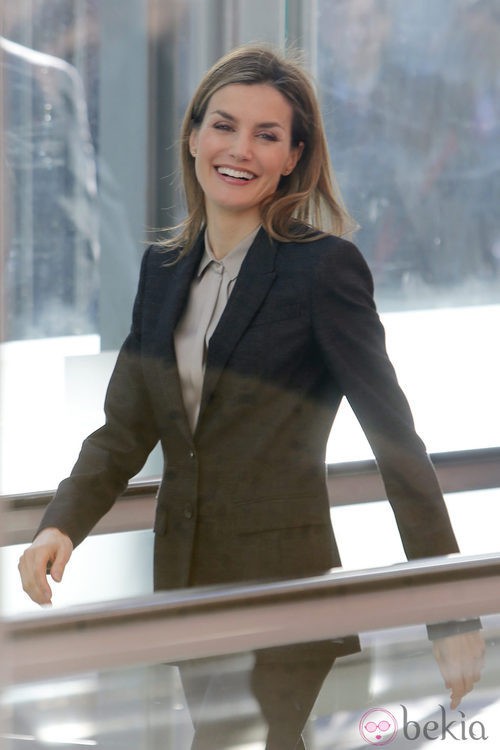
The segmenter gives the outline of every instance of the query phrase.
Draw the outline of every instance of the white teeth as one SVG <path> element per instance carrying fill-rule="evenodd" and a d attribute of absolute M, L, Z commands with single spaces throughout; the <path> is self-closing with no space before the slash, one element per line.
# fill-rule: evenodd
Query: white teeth
<path fill-rule="evenodd" d="M 245 171 L 241 171 L 229 168 L 230 167 L 218 167 L 217 171 L 221 174 L 235 178 L 241 179 L 245 179 L 249 180 L 254 178 L 253 174 Z"/>

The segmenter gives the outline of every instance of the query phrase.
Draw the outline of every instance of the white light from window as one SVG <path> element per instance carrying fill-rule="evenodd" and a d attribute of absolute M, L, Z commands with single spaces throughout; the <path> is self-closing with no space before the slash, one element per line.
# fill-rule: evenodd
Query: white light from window
<path fill-rule="evenodd" d="M 37 739 L 44 744 L 59 744 L 85 746 L 95 746 L 98 744 L 96 740 L 90 739 L 85 739 L 85 735 L 91 734 L 93 729 L 87 724 L 62 724 L 50 725 L 40 728 L 37 732 Z"/>

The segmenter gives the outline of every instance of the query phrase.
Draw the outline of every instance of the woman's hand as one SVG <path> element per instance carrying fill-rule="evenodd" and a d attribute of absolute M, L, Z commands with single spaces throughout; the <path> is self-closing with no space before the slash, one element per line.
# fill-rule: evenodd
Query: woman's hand
<path fill-rule="evenodd" d="M 479 681 L 484 662 L 485 645 L 481 631 L 477 630 L 436 639 L 433 643 L 433 652 L 444 680 L 446 687 L 450 689 L 450 705 L 453 710 L 458 706 L 462 698 L 473 689 L 474 684 Z"/>
<path fill-rule="evenodd" d="M 47 579 L 48 569 L 53 580 L 57 582 L 61 582 L 65 567 L 71 556 L 73 549 L 73 544 L 68 536 L 56 528 L 46 528 L 39 533 L 31 545 L 25 551 L 21 557 L 18 566 L 24 590 L 36 604 L 49 605 L 52 599 L 52 591 Z"/>

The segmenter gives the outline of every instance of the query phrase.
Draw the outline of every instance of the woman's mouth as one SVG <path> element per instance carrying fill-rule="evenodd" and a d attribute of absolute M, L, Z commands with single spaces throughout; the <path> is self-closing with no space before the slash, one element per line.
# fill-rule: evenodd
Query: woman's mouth
<path fill-rule="evenodd" d="M 248 171 L 235 169 L 230 167 L 221 166 L 216 168 L 217 172 L 224 177 L 236 180 L 242 180 L 246 182 L 250 181 L 255 179 L 256 175 Z"/>

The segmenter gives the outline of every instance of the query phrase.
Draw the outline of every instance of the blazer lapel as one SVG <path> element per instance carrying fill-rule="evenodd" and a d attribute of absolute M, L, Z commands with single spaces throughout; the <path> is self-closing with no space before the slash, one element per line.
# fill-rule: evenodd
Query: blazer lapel
<path fill-rule="evenodd" d="M 276 274 L 274 270 L 276 247 L 265 231 L 261 228 L 247 254 L 243 263 L 234 288 L 209 344 L 198 425 L 202 418 L 204 409 L 216 386 L 223 370 L 233 350 L 265 299 L 274 281 Z"/>
<path fill-rule="evenodd" d="M 201 232 L 192 251 L 175 265 L 167 286 L 163 287 L 164 301 L 158 319 L 153 339 L 153 351 L 152 366 L 157 368 L 157 381 L 163 391 L 163 402 L 168 412 L 169 419 L 173 419 L 186 438 L 191 442 L 192 436 L 184 406 L 176 358 L 174 342 L 174 332 L 188 298 L 191 283 L 199 264 L 204 247 L 203 238 L 203 232 Z"/>

